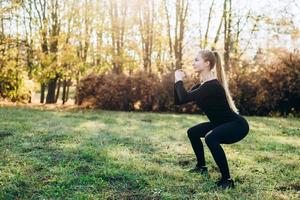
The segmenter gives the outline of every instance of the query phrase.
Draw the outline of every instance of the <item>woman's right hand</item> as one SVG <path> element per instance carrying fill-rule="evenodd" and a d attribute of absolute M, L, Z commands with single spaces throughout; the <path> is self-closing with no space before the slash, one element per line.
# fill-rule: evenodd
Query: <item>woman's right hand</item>
<path fill-rule="evenodd" d="M 175 71 L 175 82 L 182 80 L 185 76 L 185 72 L 181 69 L 179 69 Z"/>

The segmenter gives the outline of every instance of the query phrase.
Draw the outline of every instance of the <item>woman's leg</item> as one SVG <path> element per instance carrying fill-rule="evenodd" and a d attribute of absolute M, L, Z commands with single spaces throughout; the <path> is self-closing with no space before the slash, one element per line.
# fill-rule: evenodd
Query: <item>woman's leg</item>
<path fill-rule="evenodd" d="M 227 161 L 226 156 L 220 144 L 231 144 L 236 142 L 239 141 L 246 136 L 249 130 L 249 128 L 248 124 L 243 121 L 240 120 L 242 119 L 238 119 L 231 122 L 225 123 L 221 125 L 218 126 L 209 132 L 205 137 L 205 141 L 211 152 L 214 159 L 220 170 L 223 179 L 229 179 L 230 175 Z"/>
<path fill-rule="evenodd" d="M 205 166 L 205 161 L 203 145 L 201 141 L 200 137 L 204 137 L 208 132 L 214 128 L 212 124 L 209 122 L 204 122 L 206 123 L 201 123 L 188 129 L 187 133 L 191 143 L 192 147 L 197 159 L 197 166 Z"/>

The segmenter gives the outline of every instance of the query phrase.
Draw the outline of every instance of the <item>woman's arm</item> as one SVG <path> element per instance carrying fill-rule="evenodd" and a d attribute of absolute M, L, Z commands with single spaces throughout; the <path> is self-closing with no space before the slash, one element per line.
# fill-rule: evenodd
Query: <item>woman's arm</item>
<path fill-rule="evenodd" d="M 181 79 L 174 84 L 174 89 L 175 105 L 179 105 L 187 103 L 192 101 L 196 101 L 198 93 L 198 90 L 194 90 L 198 87 L 197 86 L 199 87 L 199 85 L 194 86 L 190 91 L 186 91 L 184 87 L 183 82 Z"/>

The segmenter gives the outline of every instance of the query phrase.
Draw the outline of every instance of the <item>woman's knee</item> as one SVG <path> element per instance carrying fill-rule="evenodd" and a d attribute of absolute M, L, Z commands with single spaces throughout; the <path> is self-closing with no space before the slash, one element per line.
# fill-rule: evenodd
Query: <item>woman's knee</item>
<path fill-rule="evenodd" d="M 196 129 L 192 127 L 187 130 L 187 134 L 190 139 L 193 138 L 200 138 L 199 134 L 199 130 Z"/>
<path fill-rule="evenodd" d="M 189 128 L 187 131 L 187 135 L 189 138 L 193 138 L 193 132 L 192 128 Z"/>
<path fill-rule="evenodd" d="M 208 131 L 209 132 L 212 128 L 212 125 L 210 123 L 204 122 L 206 123 L 201 123 L 197 125 L 192 127 L 187 130 L 187 134 L 189 138 L 197 138 L 204 137 Z"/>

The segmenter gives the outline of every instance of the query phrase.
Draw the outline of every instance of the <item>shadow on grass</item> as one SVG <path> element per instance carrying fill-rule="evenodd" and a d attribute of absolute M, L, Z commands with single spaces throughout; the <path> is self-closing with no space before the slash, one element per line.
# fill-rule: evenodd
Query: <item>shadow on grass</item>
<path fill-rule="evenodd" d="M 4 138 L 5 137 L 11 136 L 14 134 L 12 132 L 4 131 L 0 131 L 0 139 Z"/>

